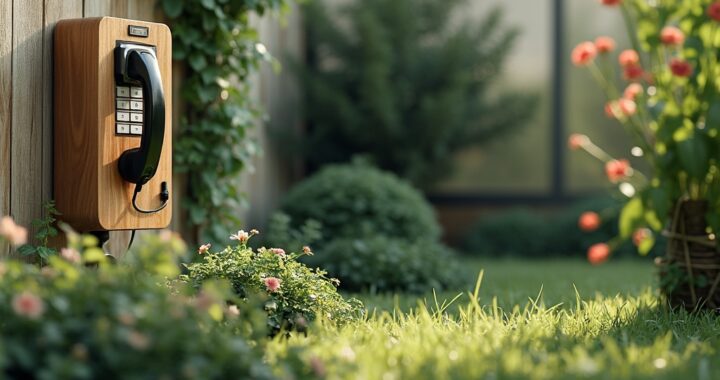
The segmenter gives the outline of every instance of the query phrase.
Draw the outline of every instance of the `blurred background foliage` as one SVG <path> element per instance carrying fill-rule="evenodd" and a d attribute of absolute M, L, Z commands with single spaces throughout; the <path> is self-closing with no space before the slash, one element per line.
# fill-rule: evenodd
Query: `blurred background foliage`
<path fill-rule="evenodd" d="M 330 6 L 329 2 L 317 0 L 304 5 L 307 46 L 307 63 L 302 67 L 300 77 L 305 93 L 305 110 L 308 127 L 302 141 L 304 157 L 312 170 L 328 163 L 348 161 L 361 154 L 382 169 L 391 171 L 419 186 L 428 186 L 447 176 L 453 168 L 453 155 L 463 148 L 484 143 L 517 130 L 533 116 L 537 103 L 537 96 L 510 91 L 490 91 L 518 34 L 518 30 L 504 24 L 501 10 L 493 9 L 479 23 L 456 18 L 468 2 L 463 0 L 405 0 L 389 1 L 377 0 L 355 1 L 339 7 Z"/>

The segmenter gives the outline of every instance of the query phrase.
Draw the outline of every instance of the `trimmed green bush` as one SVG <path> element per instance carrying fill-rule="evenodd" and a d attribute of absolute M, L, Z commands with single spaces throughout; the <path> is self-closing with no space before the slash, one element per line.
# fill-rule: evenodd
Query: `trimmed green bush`
<path fill-rule="evenodd" d="M 341 238 L 358 238 L 378 235 L 410 241 L 425 240 L 436 241 L 440 235 L 440 228 L 435 218 L 434 211 L 420 192 L 396 176 L 361 163 L 354 163 L 343 165 L 330 165 L 299 184 L 288 193 L 282 203 L 281 210 L 295 223 L 304 223 L 310 220 L 318 222 L 322 229 L 322 238 L 318 244 L 318 250 L 324 243 Z"/>
<path fill-rule="evenodd" d="M 443 289 L 452 284 L 453 272 L 456 268 L 452 252 L 439 242 L 440 229 L 431 206 L 419 191 L 393 174 L 385 172 L 360 162 L 345 165 L 330 165 L 293 188 L 283 201 L 281 210 L 271 218 L 266 243 L 276 246 L 284 245 L 300 251 L 302 245 L 312 245 L 316 254 L 302 259 L 310 265 L 326 270 L 329 275 L 339 278 L 343 290 L 400 291 L 420 292 L 432 289 Z"/>
<path fill-rule="evenodd" d="M 410 242 L 380 235 L 361 239 L 344 238 L 334 240 L 324 246 L 315 256 L 307 258 L 308 264 L 321 267 L 342 280 L 341 284 L 344 289 L 352 291 L 364 291 L 377 292 L 394 291 L 423 292 L 433 290 L 442 290 L 457 284 L 457 270 L 452 251 L 437 242 L 425 240 Z"/>

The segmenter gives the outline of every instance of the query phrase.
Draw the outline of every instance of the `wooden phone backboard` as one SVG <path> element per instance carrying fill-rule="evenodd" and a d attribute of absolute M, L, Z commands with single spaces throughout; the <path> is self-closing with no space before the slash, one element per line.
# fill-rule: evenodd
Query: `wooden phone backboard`
<path fill-rule="evenodd" d="M 144 185 L 136 200 L 139 207 L 152 210 L 161 204 L 159 197 L 161 183 L 166 181 L 168 189 L 172 189 L 172 163 L 171 34 L 169 28 L 163 24 L 107 17 L 97 18 L 65 20 L 58 22 L 55 30 L 54 59 L 54 197 L 62 220 L 81 231 L 145 229 L 164 228 L 168 226 L 173 212 L 170 205 L 158 213 L 146 214 L 136 212 L 131 203 L 135 184 L 124 181 L 118 172 L 118 158 L 126 150 L 140 146 L 140 137 L 115 135 L 115 100 L 114 51 L 117 40 L 155 46 L 165 97 L 165 136 L 159 166 L 154 177 Z M 128 27 L 132 26 L 148 27 L 148 38 L 129 36 Z"/>

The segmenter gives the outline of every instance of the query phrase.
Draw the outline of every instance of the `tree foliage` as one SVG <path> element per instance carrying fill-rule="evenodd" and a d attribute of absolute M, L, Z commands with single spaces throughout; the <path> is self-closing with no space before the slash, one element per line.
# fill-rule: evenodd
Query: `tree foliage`
<path fill-rule="evenodd" d="M 354 155 L 365 155 L 383 169 L 390 170 L 420 185 L 426 185 L 448 173 L 455 152 L 469 146 L 486 142 L 521 126 L 532 116 L 536 103 L 535 96 L 509 92 L 499 95 L 491 89 L 518 34 L 518 29 L 502 26 L 502 15 L 499 9 L 492 10 L 480 24 L 456 17 L 464 0 L 367 0 L 354 2 L 336 12 L 318 0 L 305 5 L 308 52 L 308 63 L 301 75 L 306 94 L 306 109 L 309 127 L 304 153 L 311 165 L 316 167 L 326 163 L 347 161 Z"/>

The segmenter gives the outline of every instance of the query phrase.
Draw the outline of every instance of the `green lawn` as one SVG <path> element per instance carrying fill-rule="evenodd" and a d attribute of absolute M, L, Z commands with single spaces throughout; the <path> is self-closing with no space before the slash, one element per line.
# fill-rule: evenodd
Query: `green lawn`
<path fill-rule="evenodd" d="M 445 310 L 438 310 L 431 294 L 418 297 L 428 301 L 427 307 L 417 306 L 418 296 L 360 296 L 373 311 L 366 320 L 339 328 L 328 325 L 316 325 L 308 336 L 274 340 L 271 344 L 269 358 L 282 357 L 289 349 L 304 348 L 301 354 L 306 361 L 314 363 L 315 370 L 330 379 L 491 379 L 524 378 L 546 379 L 571 378 L 720 379 L 720 326 L 714 313 L 688 314 L 684 312 L 671 312 L 659 303 L 654 284 L 652 263 L 648 261 L 612 261 L 605 266 L 593 267 L 581 261 L 554 260 L 548 261 L 466 261 L 467 274 L 484 269 L 484 278 L 479 291 L 471 296 L 464 294 Z M 460 291 L 438 294 L 439 303 L 456 295 Z M 528 298 L 537 299 L 541 285 L 544 289 L 538 303 Z"/>

